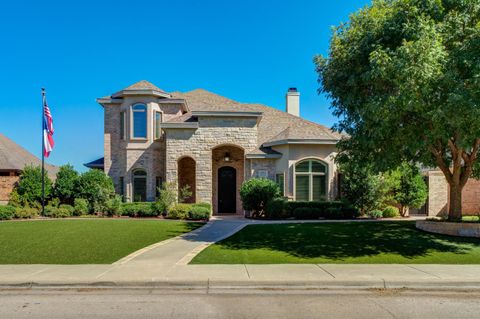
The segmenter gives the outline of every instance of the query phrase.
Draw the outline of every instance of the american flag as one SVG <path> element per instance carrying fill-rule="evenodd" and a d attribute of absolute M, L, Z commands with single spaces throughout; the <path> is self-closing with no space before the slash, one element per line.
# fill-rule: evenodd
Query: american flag
<path fill-rule="evenodd" d="M 45 157 L 49 157 L 50 153 L 53 149 L 54 145 L 53 135 L 54 131 L 53 125 L 53 121 L 50 110 L 45 100 L 44 105 L 44 129 L 43 127 L 44 136 L 43 140 L 44 144 L 44 155 Z"/>

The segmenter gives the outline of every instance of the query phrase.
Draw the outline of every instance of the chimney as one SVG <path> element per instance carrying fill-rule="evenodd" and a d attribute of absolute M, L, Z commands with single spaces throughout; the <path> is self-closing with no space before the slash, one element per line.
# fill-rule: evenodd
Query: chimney
<path fill-rule="evenodd" d="M 288 113 L 299 117 L 300 115 L 300 94 L 297 90 L 297 88 L 289 88 L 287 93 L 286 96 L 286 112 Z"/>

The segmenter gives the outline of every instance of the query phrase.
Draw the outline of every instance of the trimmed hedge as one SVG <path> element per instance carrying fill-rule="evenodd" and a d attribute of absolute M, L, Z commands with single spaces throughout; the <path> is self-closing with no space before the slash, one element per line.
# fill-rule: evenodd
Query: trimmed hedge
<path fill-rule="evenodd" d="M 72 216 L 72 211 L 74 211 L 66 207 L 65 207 L 45 206 L 44 216 L 52 218 L 63 218 Z M 60 205 L 63 206 L 65 205 Z"/>
<path fill-rule="evenodd" d="M 175 205 L 168 211 L 166 218 L 177 219 L 187 219 L 189 216 L 189 211 L 191 210 L 192 206 L 193 205 L 180 203 Z"/>
<path fill-rule="evenodd" d="M 130 203 L 123 203 L 121 207 L 121 215 L 123 216 L 136 217 L 155 217 L 159 215 L 158 211 L 153 209 L 152 204 L 153 203 L 147 202 L 132 202 Z"/>
<path fill-rule="evenodd" d="M 296 201 L 287 201 L 283 199 L 274 199 L 267 204 L 264 215 L 258 217 L 269 219 L 286 219 L 290 218 L 301 219 L 317 219 L 321 218 L 330 219 L 353 219 L 360 216 L 359 210 L 354 208 L 343 202 L 337 201 L 314 201 L 310 202 Z"/>

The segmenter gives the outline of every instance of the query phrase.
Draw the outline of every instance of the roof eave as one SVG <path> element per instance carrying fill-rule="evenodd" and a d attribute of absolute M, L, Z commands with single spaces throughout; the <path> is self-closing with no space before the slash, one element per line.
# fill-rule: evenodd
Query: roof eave
<path fill-rule="evenodd" d="M 282 157 L 282 154 L 246 154 L 245 157 L 247 159 L 278 159 Z"/>
<path fill-rule="evenodd" d="M 198 126 L 198 122 L 185 122 L 173 123 L 165 122 L 161 124 L 161 128 L 164 129 L 198 129 L 199 125 Z"/>
<path fill-rule="evenodd" d="M 267 147 L 275 146 L 280 145 L 289 145 L 293 144 L 300 145 L 335 145 L 340 141 L 337 139 L 284 139 L 282 140 L 272 141 L 264 143 L 262 146 Z"/>
<path fill-rule="evenodd" d="M 116 98 L 126 96 L 146 95 L 162 97 L 167 98 L 171 98 L 171 95 L 165 92 L 157 91 L 159 90 L 145 89 L 137 89 L 135 90 L 123 90 L 113 94 L 111 98 Z"/>

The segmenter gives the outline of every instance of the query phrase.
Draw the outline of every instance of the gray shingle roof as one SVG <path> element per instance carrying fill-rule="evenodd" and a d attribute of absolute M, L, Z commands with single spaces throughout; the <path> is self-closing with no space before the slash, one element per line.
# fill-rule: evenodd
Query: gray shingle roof
<path fill-rule="evenodd" d="M 145 80 L 141 80 L 141 81 L 135 83 L 122 90 L 122 91 L 133 90 L 152 90 L 161 92 L 166 93 L 165 91 L 159 88 L 150 82 L 149 82 Z"/>
<path fill-rule="evenodd" d="M 41 165 L 41 160 L 13 141 L 4 135 L 0 133 L 0 170 L 12 170 L 21 171 L 24 167 L 28 165 L 32 165 L 36 166 Z M 49 164 L 45 164 L 45 168 L 48 172 L 49 176 L 54 177 L 58 171 L 58 167 Z"/>
<path fill-rule="evenodd" d="M 241 103 L 207 91 L 202 89 L 197 89 L 192 91 L 184 93 L 178 92 L 170 93 L 175 98 L 182 98 L 187 100 L 191 111 L 239 111 L 262 112 L 263 115 L 258 128 L 258 152 L 263 153 L 259 147 L 263 144 L 269 142 L 291 139 L 304 140 L 319 140 L 336 141 L 341 139 L 342 135 L 324 126 L 301 118 L 268 106 L 260 104 L 245 103 Z M 192 121 L 192 113 L 187 113 L 171 120 L 171 122 L 179 122 Z"/>

